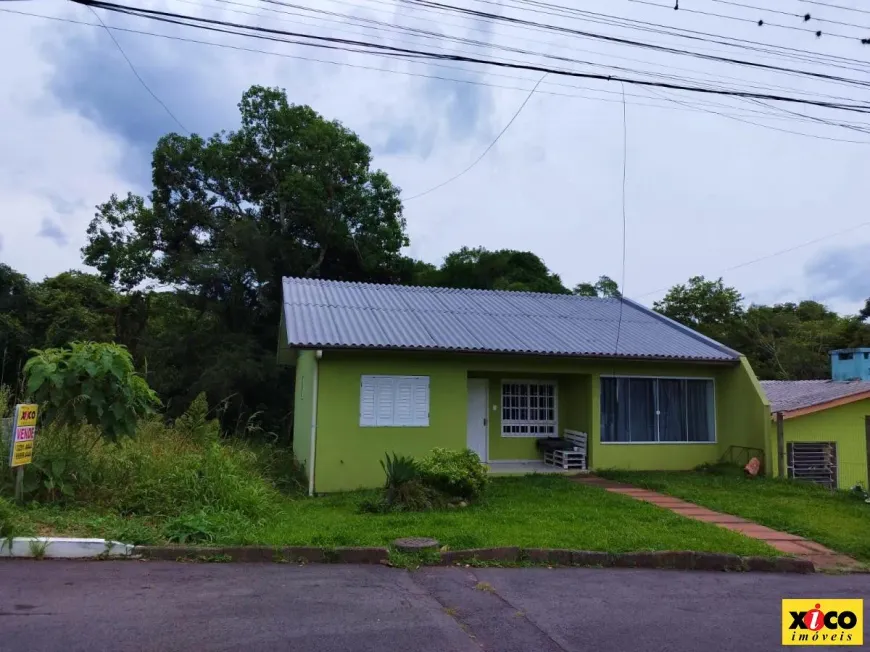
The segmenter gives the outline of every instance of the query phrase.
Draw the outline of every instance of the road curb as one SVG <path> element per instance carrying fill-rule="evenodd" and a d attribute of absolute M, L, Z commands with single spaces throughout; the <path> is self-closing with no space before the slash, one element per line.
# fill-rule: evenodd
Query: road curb
<path fill-rule="evenodd" d="M 124 558 L 131 556 L 134 546 L 120 542 L 102 539 L 53 537 L 15 537 L 10 541 L 6 539 L 0 539 L 0 558 L 66 559 L 91 559 Z"/>
<path fill-rule="evenodd" d="M 662 551 L 619 553 L 540 548 L 495 547 L 441 551 L 435 560 L 429 558 L 420 562 L 427 565 L 509 565 L 532 564 L 552 566 L 659 569 L 746 572 L 766 572 L 806 574 L 816 572 L 812 561 L 786 557 L 743 557 L 731 554 L 684 551 Z M 219 547 L 177 546 L 135 546 L 131 556 L 150 560 L 256 563 L 304 563 L 389 564 L 389 550 L 385 547 L 340 547 L 332 548 L 297 546 L 251 546 Z"/>
<path fill-rule="evenodd" d="M 247 563 L 334 563 L 373 564 L 387 563 L 389 559 L 389 550 L 385 547 L 339 547 L 333 548 L 298 546 L 235 546 L 213 547 L 187 546 L 135 546 L 131 555 L 144 559 L 176 561 L 234 562 Z"/>

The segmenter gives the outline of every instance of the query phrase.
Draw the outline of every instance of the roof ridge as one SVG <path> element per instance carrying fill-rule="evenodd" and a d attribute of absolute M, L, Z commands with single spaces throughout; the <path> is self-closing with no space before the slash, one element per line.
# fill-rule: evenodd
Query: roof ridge
<path fill-rule="evenodd" d="M 540 292 L 524 290 L 503 290 L 472 288 L 457 288 L 440 286 L 411 285 L 399 283 L 377 283 L 361 281 L 351 281 L 287 276 L 282 276 L 282 281 L 293 281 L 314 284 L 335 284 L 379 288 L 399 288 L 417 291 L 456 292 L 466 292 L 488 294 L 504 294 L 556 298 L 571 300 L 615 302 L 620 299 L 614 297 L 593 297 L 571 294 Z"/>

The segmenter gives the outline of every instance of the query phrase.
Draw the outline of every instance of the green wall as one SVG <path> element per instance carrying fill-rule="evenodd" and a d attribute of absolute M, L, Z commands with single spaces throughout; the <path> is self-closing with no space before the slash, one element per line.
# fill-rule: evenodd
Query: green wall
<path fill-rule="evenodd" d="M 701 463 L 717 461 L 729 444 L 736 443 L 764 448 L 769 416 L 749 365 L 724 366 L 644 361 L 602 361 L 548 357 L 349 351 L 325 351 L 319 363 L 318 419 L 315 482 L 318 493 L 376 486 L 384 481 L 379 462 L 387 451 L 420 457 L 434 447 L 461 448 L 466 447 L 467 377 L 489 379 L 489 450 L 490 460 L 538 459 L 533 438 L 507 438 L 501 436 L 501 379 L 554 379 L 558 382 L 559 426 L 589 432 L 591 468 L 689 469 Z M 715 379 L 717 442 L 709 444 L 604 444 L 600 443 L 600 374 L 701 377 L 710 377 Z M 430 377 L 430 425 L 425 428 L 396 427 L 364 428 L 359 426 L 360 376 L 366 374 L 426 375 Z"/>
<path fill-rule="evenodd" d="M 467 381 L 465 368 L 446 358 L 421 357 L 416 355 L 371 354 L 363 356 L 346 353 L 324 351 L 319 368 L 318 416 L 315 467 L 315 491 L 328 492 L 383 485 L 384 477 L 380 464 L 387 452 L 420 457 L 436 446 L 462 450 L 466 445 Z M 361 375 L 429 375 L 430 407 L 429 427 L 359 427 L 360 386 Z"/>
<path fill-rule="evenodd" d="M 870 415 L 870 398 L 792 418 L 784 419 L 783 424 L 784 443 L 793 442 L 835 442 L 837 446 L 838 476 L 838 488 L 849 489 L 859 482 L 863 487 L 868 488 L 867 450 L 866 445 L 865 416 Z M 779 475 L 777 447 L 776 422 L 769 419 L 769 446 L 771 451 L 772 473 Z"/>
<path fill-rule="evenodd" d="M 314 351 L 306 350 L 299 352 L 296 362 L 293 433 L 293 449 L 296 459 L 309 471 L 310 451 L 310 441 L 314 391 L 314 372 L 317 362 Z"/>

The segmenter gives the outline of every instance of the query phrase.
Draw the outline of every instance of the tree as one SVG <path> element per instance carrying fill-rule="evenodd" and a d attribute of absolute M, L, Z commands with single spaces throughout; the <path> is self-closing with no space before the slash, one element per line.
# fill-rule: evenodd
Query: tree
<path fill-rule="evenodd" d="M 436 272 L 428 271 L 425 284 L 459 288 L 525 291 L 562 294 L 568 293 L 557 274 L 552 273 L 538 256 L 532 253 L 506 249 L 491 251 L 482 247 L 474 248 L 465 247 L 449 254 L 442 265 Z"/>
<path fill-rule="evenodd" d="M 618 298 L 622 296 L 618 288 L 618 283 L 606 275 L 601 275 L 595 284 L 584 282 L 576 285 L 572 292 L 575 296 L 602 297 Z"/>
<path fill-rule="evenodd" d="M 19 373 L 26 359 L 28 350 L 33 346 L 32 314 L 36 304 L 33 294 L 33 287 L 27 277 L 17 272 L 7 265 L 0 263 L 0 384 L 15 384 Z"/>
<path fill-rule="evenodd" d="M 736 289 L 724 286 L 723 279 L 707 280 L 702 276 L 696 276 L 689 279 L 688 284 L 673 286 L 662 300 L 653 304 L 653 309 L 666 316 L 725 344 L 730 344 L 735 327 L 743 319 L 742 296 Z"/>
<path fill-rule="evenodd" d="M 88 242 L 83 250 L 85 262 L 97 268 L 103 279 L 129 292 L 144 284 L 177 290 L 176 300 L 156 300 L 148 310 L 174 302 L 182 315 L 162 314 L 156 321 L 164 326 L 183 323 L 194 326 L 182 339 L 194 332 L 203 339 L 180 367 L 190 368 L 163 388 L 161 381 L 154 384 L 167 400 L 170 392 L 183 391 L 185 405 L 204 390 L 213 404 L 232 397 L 237 415 L 252 412 L 265 403 L 273 406 L 276 418 L 288 410 L 290 393 L 274 363 L 284 276 L 377 282 L 412 282 L 416 264 L 400 252 L 408 244 L 399 193 L 383 171 L 371 169 L 371 151 L 355 134 L 337 122 L 324 119 L 309 107 L 288 104 L 285 91 L 254 86 L 241 97 L 241 128 L 209 137 L 169 135 L 159 139 L 152 162 L 154 188 L 147 199 L 130 194 L 125 197 L 112 196 L 98 211 L 88 230 Z M 149 342 L 162 348 L 175 348 L 171 332 L 148 327 L 136 359 Z"/>

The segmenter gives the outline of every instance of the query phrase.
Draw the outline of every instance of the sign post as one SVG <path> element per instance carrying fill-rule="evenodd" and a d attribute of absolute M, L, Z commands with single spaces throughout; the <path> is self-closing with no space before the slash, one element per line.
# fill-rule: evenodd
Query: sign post
<path fill-rule="evenodd" d="M 16 470 L 15 489 L 16 500 L 21 501 L 23 497 L 23 484 L 24 466 L 31 463 L 33 458 L 33 451 L 38 413 L 38 406 L 34 404 L 18 404 L 15 409 L 13 419 L 13 430 L 10 442 L 10 451 L 9 466 Z"/>

